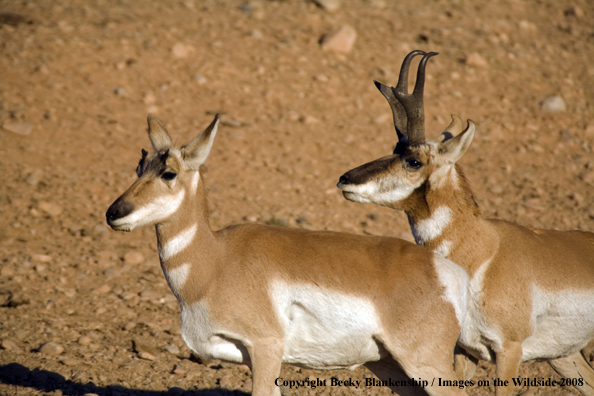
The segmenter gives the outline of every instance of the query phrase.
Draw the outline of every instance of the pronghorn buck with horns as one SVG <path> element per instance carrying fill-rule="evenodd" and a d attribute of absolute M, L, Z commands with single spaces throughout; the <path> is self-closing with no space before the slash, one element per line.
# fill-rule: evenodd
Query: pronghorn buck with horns
<path fill-rule="evenodd" d="M 517 376 L 520 362 L 544 359 L 584 395 L 594 395 L 594 372 L 580 352 L 594 337 L 594 234 L 580 231 L 555 231 L 526 228 L 510 222 L 483 218 L 464 175 L 456 163 L 469 148 L 475 132 L 475 125 L 470 119 L 464 131 L 461 119 L 454 115 L 451 125 L 435 140 L 425 141 L 422 103 L 424 66 L 431 54 L 415 51 L 405 57 L 396 89 L 375 83 L 392 107 L 399 140 L 393 154 L 365 164 L 342 175 L 338 184 L 345 197 L 354 202 L 378 204 L 406 212 L 416 242 L 461 265 L 470 276 L 470 297 L 466 320 L 461 331 L 460 343 L 476 358 L 496 361 L 496 376 L 509 381 L 510 387 L 497 387 L 497 395 L 511 395 L 514 391 L 512 378 Z M 411 59 L 417 55 L 424 55 L 419 68 L 414 94 L 407 94 L 407 77 Z"/>
<path fill-rule="evenodd" d="M 320 232 L 250 224 L 232 226 L 219 231 L 212 231 L 209 225 L 207 203 L 200 167 L 207 159 L 216 134 L 218 118 L 203 132 L 184 147 L 174 147 L 163 125 L 152 115 L 148 117 L 150 139 L 155 151 L 149 154 L 145 150 L 137 169 L 138 179 L 111 205 L 106 214 L 108 224 L 115 230 L 126 231 L 145 225 L 155 224 L 162 270 L 181 307 L 181 331 L 186 344 L 199 356 L 250 365 L 253 373 L 253 396 L 281 395 L 275 382 L 283 362 L 316 369 L 353 368 L 364 364 L 382 379 L 404 380 L 408 377 L 431 383 L 432 378 L 457 379 L 452 367 L 454 347 L 459 336 L 460 324 L 466 317 L 468 279 L 465 272 L 454 263 L 412 243 L 392 238 L 359 236 L 332 232 Z M 391 388 L 401 394 L 465 395 L 461 389 L 439 387 L 421 388 L 408 386 Z"/>

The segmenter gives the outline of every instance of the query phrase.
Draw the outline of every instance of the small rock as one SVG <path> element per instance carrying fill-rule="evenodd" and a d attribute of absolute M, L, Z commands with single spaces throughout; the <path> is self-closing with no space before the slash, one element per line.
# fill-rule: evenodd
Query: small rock
<path fill-rule="evenodd" d="M 16 351 L 20 349 L 19 348 L 17 344 L 13 341 L 8 339 L 2 339 L 4 340 L 0 341 L 0 349 Z"/>
<path fill-rule="evenodd" d="M 148 352 L 143 351 L 138 353 L 138 357 L 145 360 L 153 361 L 157 358 L 154 355 Z"/>
<path fill-rule="evenodd" d="M 138 353 L 140 357 L 140 353 L 147 353 L 153 356 L 154 357 L 157 353 L 157 349 L 151 346 L 142 343 L 135 339 L 134 341 L 133 339 L 133 347 L 134 351 Z"/>
<path fill-rule="evenodd" d="M 333 12 L 337 11 L 340 7 L 341 5 L 341 1 L 339 0 L 314 0 L 314 3 L 321 8 L 329 12 Z"/>
<path fill-rule="evenodd" d="M 38 205 L 39 209 L 48 214 L 51 216 L 58 216 L 62 214 L 63 210 L 63 208 L 57 204 L 44 201 L 40 201 Z"/>
<path fill-rule="evenodd" d="M 157 99 L 154 93 L 150 92 L 149 92 L 144 96 L 143 100 L 145 104 L 150 105 L 156 103 Z"/>
<path fill-rule="evenodd" d="M 59 355 L 64 351 L 64 347 L 57 343 L 53 342 L 50 341 L 40 346 L 39 351 L 39 352 L 50 355 L 55 355 L 55 356 Z"/>
<path fill-rule="evenodd" d="M 186 58 L 188 57 L 190 53 L 194 51 L 194 50 L 193 46 L 183 43 L 176 43 L 172 48 L 172 52 L 175 58 L 180 58 L 178 59 Z"/>
<path fill-rule="evenodd" d="M 40 254 L 33 254 L 31 258 L 32 261 L 40 263 L 47 263 L 51 261 L 52 261 L 52 257 L 48 255 Z"/>
<path fill-rule="evenodd" d="M 14 332 L 14 338 L 15 336 L 18 340 L 22 340 L 25 339 L 27 335 L 27 331 L 23 329 L 19 329 Z"/>
<path fill-rule="evenodd" d="M 43 173 L 40 169 L 32 171 L 25 180 L 28 184 L 32 185 L 36 185 L 41 181 L 43 177 Z"/>
<path fill-rule="evenodd" d="M 124 330 L 129 331 L 135 328 L 137 324 L 134 322 L 129 322 L 124 326 Z"/>
<path fill-rule="evenodd" d="M 94 288 L 94 293 L 99 294 L 106 294 L 110 292 L 111 291 L 111 287 L 109 285 L 105 284 L 101 286 L 95 289 Z"/>
<path fill-rule="evenodd" d="M 175 355 L 179 354 L 180 350 L 175 344 L 172 344 L 165 346 L 163 349 L 168 352 L 174 355 Z"/>
<path fill-rule="evenodd" d="M 90 345 L 92 341 L 91 337 L 87 336 L 82 336 L 78 338 L 77 342 L 81 345 Z"/>
<path fill-rule="evenodd" d="M 356 40 L 357 34 L 354 28 L 348 25 L 345 25 L 340 28 L 330 32 L 322 37 L 321 42 L 321 46 L 324 51 L 328 51 L 343 54 L 349 53 L 353 48 L 354 44 Z"/>
<path fill-rule="evenodd" d="M 178 374 L 181 375 L 186 373 L 186 370 L 185 370 L 178 365 L 176 365 L 172 371 L 174 374 Z"/>
<path fill-rule="evenodd" d="M 560 96 L 556 95 L 548 98 L 543 101 L 541 105 L 541 109 L 546 112 L 554 113 L 565 112 L 566 110 L 566 105 L 564 99 Z"/>
<path fill-rule="evenodd" d="M 60 362 L 65 365 L 71 367 L 78 366 L 80 363 L 77 359 L 65 357 L 66 358 L 61 359 Z"/>
<path fill-rule="evenodd" d="M 0 269 L 0 276 L 5 277 L 12 277 L 14 274 L 15 273 L 13 269 L 9 267 L 2 267 L 4 268 Z"/>
<path fill-rule="evenodd" d="M 172 335 L 181 335 L 180 325 L 173 325 L 167 332 Z"/>
<path fill-rule="evenodd" d="M 488 64 L 486 60 L 479 54 L 476 52 L 472 52 L 466 59 L 466 64 L 470 66 L 483 68 L 488 66 Z"/>
<path fill-rule="evenodd" d="M 537 27 L 535 23 L 529 21 L 523 20 L 521 20 L 518 24 L 519 28 L 523 31 L 528 32 L 533 32 L 537 31 Z"/>
<path fill-rule="evenodd" d="M 25 122 L 19 121 L 6 121 L 2 124 L 2 128 L 10 132 L 21 135 L 28 135 L 32 132 L 33 126 L 30 124 Z"/>
<path fill-rule="evenodd" d="M 305 124 L 316 124 L 320 122 L 317 118 L 313 116 L 308 115 L 306 116 L 302 116 L 300 119 L 301 122 Z"/>
<path fill-rule="evenodd" d="M 116 89 L 115 87 L 114 93 L 118 96 L 124 97 L 128 97 L 130 96 L 127 89 L 123 87 L 117 87 Z"/>
<path fill-rule="evenodd" d="M 133 251 L 126 253 L 124 256 L 124 262 L 129 265 L 137 265 L 143 262 L 145 259 L 144 255 L 141 252 L 137 251 Z"/>
<path fill-rule="evenodd" d="M 580 19 L 584 17 L 584 12 L 580 7 L 574 5 L 564 10 L 564 15 L 567 17 L 574 17 Z"/>

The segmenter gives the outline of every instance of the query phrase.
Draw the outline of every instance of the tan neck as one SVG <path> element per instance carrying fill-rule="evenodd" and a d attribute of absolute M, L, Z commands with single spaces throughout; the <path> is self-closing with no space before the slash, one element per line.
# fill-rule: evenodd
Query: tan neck
<path fill-rule="evenodd" d="M 180 271 L 188 271 L 191 264 L 191 272 L 201 274 L 194 282 L 193 288 L 197 293 L 210 282 L 211 276 L 215 270 L 216 258 L 219 252 L 217 238 L 209 226 L 207 203 L 205 190 L 201 179 L 196 192 L 187 191 L 183 202 L 177 212 L 165 222 L 156 226 L 157 241 L 162 268 L 168 280 L 175 278 L 176 270 L 179 276 Z M 175 294 L 179 295 L 183 286 L 170 282 L 170 286 Z"/>
<path fill-rule="evenodd" d="M 499 240 L 489 221 L 482 218 L 480 209 L 476 203 L 469 185 L 461 169 L 457 166 L 451 168 L 447 174 L 440 180 L 426 183 L 424 187 L 423 199 L 415 201 L 421 202 L 415 205 L 409 205 L 406 211 L 413 234 L 417 243 L 456 262 L 471 274 L 475 272 L 481 264 L 492 257 L 498 249 Z"/>

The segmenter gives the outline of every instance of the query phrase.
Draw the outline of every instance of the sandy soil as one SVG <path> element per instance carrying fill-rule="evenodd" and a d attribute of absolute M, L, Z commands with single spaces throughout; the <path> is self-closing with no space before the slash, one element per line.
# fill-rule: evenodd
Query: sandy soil
<path fill-rule="evenodd" d="M 405 214 L 374 206 L 346 202 L 335 185 L 340 175 L 355 166 L 390 153 L 396 141 L 388 105 L 372 84 L 372 78 L 394 85 L 402 58 L 413 48 L 440 52 L 429 64 L 425 98 L 428 136 L 436 136 L 448 123 L 451 112 L 474 120 L 479 127 L 474 143 L 461 162 L 485 214 L 539 227 L 594 231 L 594 3 L 587 0 L 428 1 L 346 0 L 334 12 L 304 0 L 270 1 L 54 1 L 0 0 L 0 335 L 0 395 L 224 395 L 251 392 L 251 375 L 247 367 L 192 359 L 179 334 L 179 308 L 164 279 L 158 263 L 154 231 L 149 227 L 126 234 L 109 231 L 103 213 L 134 179 L 141 148 L 150 149 L 145 122 L 147 112 L 157 113 L 179 143 L 191 139 L 219 112 L 225 117 L 208 163 L 206 176 L 213 229 L 241 222 L 271 222 L 290 226 L 396 236 L 412 241 Z M 346 24 L 358 34 L 352 50 L 343 54 L 322 49 L 319 42 L 323 35 Z M 372 376 L 367 370 L 317 372 L 284 366 L 283 378 L 363 378 Z M 388 388 L 322 388 L 285 392 L 291 395 L 390 394 Z M 522 376 L 557 378 L 545 362 L 522 365 Z M 578 394 L 568 389 L 533 387 L 528 391 L 538 395 Z M 493 365 L 481 362 L 476 379 L 493 379 Z M 471 395 L 493 395 L 494 387 L 470 387 Z M 549 109 L 546 99 L 560 95 L 564 105 Z"/>

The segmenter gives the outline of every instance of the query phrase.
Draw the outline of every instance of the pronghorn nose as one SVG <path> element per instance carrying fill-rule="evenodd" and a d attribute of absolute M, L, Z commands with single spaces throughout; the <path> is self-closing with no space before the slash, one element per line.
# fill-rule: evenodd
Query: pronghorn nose
<path fill-rule="evenodd" d="M 106 219 L 108 224 L 115 220 L 126 216 L 134 210 L 134 206 L 131 202 L 118 199 L 111 205 L 106 213 Z"/>
<path fill-rule="evenodd" d="M 344 173 L 339 179 L 339 184 L 350 184 L 350 177 L 348 173 Z"/>

